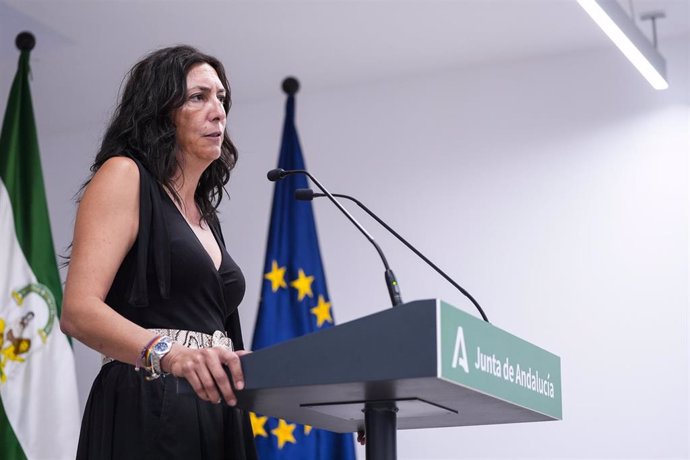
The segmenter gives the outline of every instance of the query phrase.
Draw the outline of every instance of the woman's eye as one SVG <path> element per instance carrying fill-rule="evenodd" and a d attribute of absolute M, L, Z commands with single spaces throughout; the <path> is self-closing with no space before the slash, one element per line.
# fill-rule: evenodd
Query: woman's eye
<path fill-rule="evenodd" d="M 218 95 L 218 100 L 222 103 L 224 103 L 226 101 L 226 97 L 223 93 L 223 95 Z"/>
<path fill-rule="evenodd" d="M 203 94 L 194 94 L 188 98 L 192 101 L 202 101 L 204 98 Z"/>

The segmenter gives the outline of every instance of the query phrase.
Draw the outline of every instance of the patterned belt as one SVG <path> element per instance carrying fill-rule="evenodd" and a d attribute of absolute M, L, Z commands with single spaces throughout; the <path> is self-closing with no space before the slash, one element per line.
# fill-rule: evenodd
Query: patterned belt
<path fill-rule="evenodd" d="M 218 346 L 227 348 L 233 351 L 234 349 L 232 341 L 224 332 L 217 330 L 212 335 L 194 331 L 171 329 L 162 329 L 154 328 L 148 330 L 158 335 L 170 337 L 174 341 L 186 347 L 194 349 L 206 348 L 210 348 Z M 102 355 L 102 366 L 116 360 L 109 356 Z"/>

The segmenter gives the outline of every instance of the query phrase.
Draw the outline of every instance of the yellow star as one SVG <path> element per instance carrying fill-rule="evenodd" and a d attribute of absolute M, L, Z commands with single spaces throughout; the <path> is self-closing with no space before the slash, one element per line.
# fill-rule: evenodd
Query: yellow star
<path fill-rule="evenodd" d="M 310 309 L 310 312 L 316 316 L 317 323 L 317 327 L 321 327 L 326 321 L 333 323 L 333 321 L 330 310 L 331 306 L 331 303 L 326 301 L 322 295 L 319 295 L 318 301 L 318 305 L 315 307 Z"/>
<path fill-rule="evenodd" d="M 277 440 L 279 449 L 282 449 L 286 442 L 296 443 L 293 433 L 296 426 L 297 425 L 285 423 L 287 422 L 283 419 L 279 419 L 279 426 L 270 432 L 277 437 Z"/>
<path fill-rule="evenodd" d="M 298 278 L 290 283 L 291 286 L 298 290 L 298 301 L 302 301 L 305 296 L 313 297 L 311 285 L 314 280 L 314 276 L 306 276 L 303 270 L 299 268 Z"/>
<path fill-rule="evenodd" d="M 305 435 L 309 435 L 312 430 L 312 426 L 308 425 L 304 425 L 304 431 Z"/>
<path fill-rule="evenodd" d="M 287 286 L 284 277 L 286 269 L 285 267 L 279 267 L 275 259 L 272 263 L 272 267 L 270 272 L 265 274 L 264 278 L 271 281 L 272 288 L 272 292 L 276 292 L 280 287 L 287 288 Z"/>
<path fill-rule="evenodd" d="M 250 412 L 250 418 L 254 437 L 258 436 L 269 437 L 265 429 L 265 424 L 267 420 L 267 416 L 257 416 L 254 412 Z"/>

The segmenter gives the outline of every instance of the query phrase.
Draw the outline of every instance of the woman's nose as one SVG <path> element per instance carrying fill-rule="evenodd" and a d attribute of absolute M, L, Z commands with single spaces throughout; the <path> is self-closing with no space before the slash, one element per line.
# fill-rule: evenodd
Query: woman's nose
<path fill-rule="evenodd" d="M 224 107 L 222 101 L 214 98 L 212 102 L 211 112 L 211 116 L 213 120 L 220 119 L 225 119 L 226 116 Z"/>

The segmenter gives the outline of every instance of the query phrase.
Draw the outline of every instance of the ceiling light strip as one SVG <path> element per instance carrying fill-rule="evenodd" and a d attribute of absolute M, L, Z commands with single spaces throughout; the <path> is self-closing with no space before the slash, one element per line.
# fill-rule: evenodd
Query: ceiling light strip
<path fill-rule="evenodd" d="M 668 89 L 666 78 L 666 64 L 664 58 L 644 35 L 615 0 L 578 0 L 579 4 L 592 18 L 613 42 L 655 89 L 659 90 Z"/>

